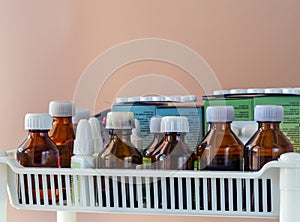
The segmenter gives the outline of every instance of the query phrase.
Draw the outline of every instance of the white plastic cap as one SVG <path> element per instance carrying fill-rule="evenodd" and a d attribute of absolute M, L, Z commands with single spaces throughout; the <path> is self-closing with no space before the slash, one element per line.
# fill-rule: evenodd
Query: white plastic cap
<path fill-rule="evenodd" d="M 196 95 L 184 95 L 186 96 L 181 96 L 181 102 L 196 102 L 197 100 L 197 99 Z"/>
<path fill-rule="evenodd" d="M 73 153 L 76 155 L 92 155 L 94 152 L 94 146 L 91 129 L 89 122 L 85 119 L 81 119 L 78 124 L 76 134 L 76 138 L 74 142 L 74 148 Z"/>
<path fill-rule="evenodd" d="M 265 91 L 265 93 L 279 93 L 279 94 L 283 92 L 281 88 L 266 88 Z"/>
<path fill-rule="evenodd" d="M 165 101 L 167 99 L 163 96 L 153 96 L 152 99 L 152 101 L 156 101 L 161 102 Z"/>
<path fill-rule="evenodd" d="M 73 103 L 68 101 L 51 101 L 49 105 L 49 114 L 54 117 L 69 117 L 74 115 L 75 111 L 75 107 Z"/>
<path fill-rule="evenodd" d="M 285 94 L 292 94 L 293 92 L 293 88 L 282 88 L 282 93 Z"/>
<path fill-rule="evenodd" d="M 152 102 L 153 100 L 152 96 L 141 96 L 139 99 L 140 101 L 145 102 Z"/>
<path fill-rule="evenodd" d="M 234 119 L 234 107 L 230 106 L 208 106 L 206 110 L 206 121 L 209 122 L 232 122 Z"/>
<path fill-rule="evenodd" d="M 130 97 L 128 98 L 128 102 L 139 102 L 140 101 L 140 97 L 136 96 L 137 97 Z"/>
<path fill-rule="evenodd" d="M 109 112 L 108 114 L 107 112 L 106 124 L 106 128 L 109 129 L 131 129 L 135 128 L 135 123 L 134 114 L 131 112 Z"/>
<path fill-rule="evenodd" d="M 247 89 L 247 92 L 248 94 L 253 93 L 265 93 L 265 89 L 261 88 L 251 88 Z"/>
<path fill-rule="evenodd" d="M 128 102 L 128 98 L 124 97 L 120 97 L 116 98 L 115 102 L 116 100 L 116 103 L 124 103 Z"/>
<path fill-rule="evenodd" d="M 53 120 L 51 116 L 49 114 L 45 113 L 27 113 L 25 116 L 25 130 L 49 130 L 52 128 L 52 124 Z"/>
<path fill-rule="evenodd" d="M 230 92 L 232 94 L 246 94 L 247 93 L 247 89 L 231 89 Z"/>
<path fill-rule="evenodd" d="M 95 117 L 90 117 L 88 121 L 90 125 L 91 128 L 92 136 L 94 143 L 94 151 L 95 153 L 99 153 L 103 148 L 102 142 L 101 131 L 100 124 L 99 120 Z"/>
<path fill-rule="evenodd" d="M 91 114 L 90 115 L 90 110 L 88 109 L 79 109 L 75 111 L 75 114 L 72 118 L 72 122 L 76 124 L 82 119 L 87 119 L 87 120 L 89 119 Z"/>
<path fill-rule="evenodd" d="M 161 130 L 161 121 L 162 117 L 158 116 L 153 116 L 150 120 L 149 129 L 150 127 L 150 132 L 153 133 L 159 133 L 161 132 L 160 128 Z"/>
<path fill-rule="evenodd" d="M 229 90 L 214 90 L 213 93 L 213 95 L 222 95 L 229 94 L 232 92 Z"/>
<path fill-rule="evenodd" d="M 293 94 L 300 95 L 300 88 L 293 88 L 292 93 Z"/>
<path fill-rule="evenodd" d="M 259 121 L 266 122 L 264 121 L 271 122 L 280 122 L 283 120 L 284 116 L 284 111 L 282 106 L 270 105 L 257 105 L 254 110 L 254 117 L 255 121 Z"/>
<path fill-rule="evenodd" d="M 182 132 L 186 133 L 189 132 L 189 125 L 187 117 L 183 116 L 166 116 L 161 118 L 161 132 Z"/>

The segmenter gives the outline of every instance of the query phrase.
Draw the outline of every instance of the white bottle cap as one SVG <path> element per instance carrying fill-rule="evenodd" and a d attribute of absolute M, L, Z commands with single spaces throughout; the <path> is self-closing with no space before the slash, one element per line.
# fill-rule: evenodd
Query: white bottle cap
<path fill-rule="evenodd" d="M 132 129 L 132 135 L 134 135 L 140 137 L 141 135 L 140 123 L 139 122 L 136 118 L 135 120 L 135 128 Z"/>
<path fill-rule="evenodd" d="M 115 102 L 116 100 L 116 103 L 124 103 L 128 102 L 128 98 L 124 97 L 120 97 L 116 98 Z"/>
<path fill-rule="evenodd" d="M 52 128 L 52 124 L 53 120 L 51 116 L 49 114 L 45 113 L 27 113 L 25 116 L 25 130 L 49 130 Z"/>
<path fill-rule="evenodd" d="M 231 89 L 230 92 L 232 94 L 246 94 L 247 92 L 247 90 L 245 89 Z"/>
<path fill-rule="evenodd" d="M 141 96 L 139 100 L 143 102 L 152 102 L 153 101 L 152 98 L 153 100 L 152 96 Z"/>
<path fill-rule="evenodd" d="M 69 117 L 74 115 L 75 111 L 75 107 L 73 103 L 68 101 L 51 101 L 49 105 L 49 114 L 54 117 Z"/>
<path fill-rule="evenodd" d="M 229 94 L 232 92 L 229 90 L 214 90 L 213 93 L 213 95 L 224 95 Z"/>
<path fill-rule="evenodd" d="M 75 111 L 75 115 L 72 117 L 72 121 L 75 125 L 76 124 L 82 119 L 89 119 L 91 114 L 90 115 L 90 110 L 88 109 L 79 109 Z"/>
<path fill-rule="evenodd" d="M 281 122 L 283 119 L 284 115 L 284 111 L 282 106 L 270 105 L 257 105 L 254 110 L 254 117 L 255 121 L 263 122 L 267 121 L 268 122 Z"/>
<path fill-rule="evenodd" d="M 74 148 L 73 153 L 76 155 L 92 155 L 94 152 L 94 146 L 91 129 L 89 122 L 85 119 L 81 119 L 78 124 L 76 134 L 76 138 L 74 141 Z"/>
<path fill-rule="evenodd" d="M 162 117 L 158 116 L 153 116 L 150 120 L 149 129 L 150 127 L 150 132 L 153 133 L 159 133 L 161 132 L 160 127 L 161 129 L 161 121 Z"/>
<path fill-rule="evenodd" d="M 95 117 L 90 117 L 88 121 L 90 125 L 92 134 L 92 136 L 94 143 L 94 153 L 98 153 L 103 149 L 101 133 L 100 123 L 98 119 Z"/>
<path fill-rule="evenodd" d="M 265 93 L 275 94 L 279 94 L 277 93 L 281 94 L 282 93 L 282 89 L 280 88 L 266 88 L 265 91 Z"/>
<path fill-rule="evenodd" d="M 206 121 L 209 122 L 232 122 L 234 119 L 234 107 L 230 106 L 208 106 L 206 110 Z"/>
<path fill-rule="evenodd" d="M 247 89 L 247 91 L 248 94 L 255 93 L 256 94 L 261 93 L 265 93 L 265 89 L 261 88 L 251 88 Z"/>
<path fill-rule="evenodd" d="M 166 100 L 164 96 L 153 96 L 152 99 L 152 101 L 160 102 L 164 102 Z"/>
<path fill-rule="evenodd" d="M 140 97 L 129 97 L 128 100 L 128 102 L 139 102 L 140 101 Z"/>
<path fill-rule="evenodd" d="M 285 94 L 292 94 L 293 92 L 293 88 L 282 88 L 282 93 Z"/>
<path fill-rule="evenodd" d="M 161 132 L 182 132 L 186 133 L 189 132 L 189 125 L 187 117 L 183 116 L 166 116 L 161 118 Z"/>
<path fill-rule="evenodd" d="M 293 94 L 300 95 L 300 88 L 293 88 L 292 93 Z"/>
<path fill-rule="evenodd" d="M 109 129 L 131 129 L 135 128 L 135 123 L 134 114 L 131 112 L 109 112 L 108 114 L 107 112 L 106 124 L 106 128 Z"/>

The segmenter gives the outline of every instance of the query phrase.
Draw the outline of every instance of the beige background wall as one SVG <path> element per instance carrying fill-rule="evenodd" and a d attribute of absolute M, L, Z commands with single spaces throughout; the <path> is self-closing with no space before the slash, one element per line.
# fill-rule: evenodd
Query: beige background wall
<path fill-rule="evenodd" d="M 150 1 L 128 0 L 121 1 L 81 0 L 0 0 L 0 100 L 2 104 L 0 111 L 2 119 L 0 130 L 1 139 L 0 144 L 1 149 L 15 149 L 27 134 L 23 129 L 23 119 L 26 112 L 47 112 L 48 102 L 54 99 L 66 99 L 71 100 L 78 81 L 85 68 L 99 54 L 120 43 L 140 38 L 160 38 L 172 40 L 185 45 L 194 50 L 206 60 L 214 71 L 223 88 L 276 87 L 300 87 L 300 28 L 300 0 L 190 0 L 186 1 L 172 0 L 154 0 Z M 101 90 L 97 100 L 96 111 L 109 107 L 117 89 L 123 85 L 119 80 L 144 74 L 165 74 L 188 86 L 188 91 L 201 97 L 203 89 L 189 78 L 187 73 L 174 65 L 152 61 L 133 63 L 116 71 L 109 81 L 108 85 Z M 211 221 L 241 221 L 240 219 L 230 219 L 216 218 L 139 216 L 99 214 L 79 214 L 78 221 L 93 220 L 154 221 Z M 55 221 L 55 212 L 40 212 L 18 211 L 9 207 L 9 221 Z M 242 221 L 254 221 L 246 218 Z"/>

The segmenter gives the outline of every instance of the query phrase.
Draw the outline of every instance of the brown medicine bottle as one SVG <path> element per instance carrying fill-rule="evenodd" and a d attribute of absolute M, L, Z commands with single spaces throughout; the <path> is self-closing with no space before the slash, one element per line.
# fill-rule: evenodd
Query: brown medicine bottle
<path fill-rule="evenodd" d="M 53 141 L 49 138 L 48 133 L 52 126 L 52 117 L 48 114 L 26 114 L 25 119 L 25 130 L 28 130 L 28 135 L 24 142 L 21 144 L 17 150 L 17 159 L 20 164 L 25 167 L 50 167 L 57 168 L 58 166 L 59 151 Z M 36 195 L 35 183 L 35 179 L 33 175 L 29 179 L 26 174 L 24 177 L 25 187 L 25 202 L 29 204 L 29 193 L 32 192 L 33 202 L 35 205 L 38 201 Z M 47 177 L 47 185 L 48 191 L 47 191 L 49 202 L 55 201 L 54 202 L 58 201 L 58 192 L 56 186 L 56 193 L 55 197 L 52 196 L 51 191 L 50 177 Z M 43 186 L 42 182 L 42 178 L 43 177 L 39 176 L 39 193 L 41 204 L 44 204 L 44 196 L 42 188 Z M 28 190 L 28 180 L 31 180 L 32 184 L 32 190 Z M 21 198 L 21 192 L 20 195 L 20 201 L 22 201 Z"/>
<path fill-rule="evenodd" d="M 200 162 L 198 165 L 198 169 L 205 170 L 216 170 L 243 171 L 243 150 L 244 145 L 233 132 L 231 129 L 231 123 L 234 119 L 234 108 L 231 106 L 209 106 L 206 110 L 206 120 L 209 124 L 209 130 L 198 146 L 197 149 L 197 155 Z"/>
<path fill-rule="evenodd" d="M 105 149 L 100 152 L 98 156 L 98 168 L 107 169 L 134 169 L 142 163 L 142 155 L 138 149 L 131 143 L 131 138 L 132 130 L 135 126 L 135 121 L 134 116 L 132 112 L 108 112 L 106 120 L 106 128 L 109 129 L 110 140 Z M 130 188 L 129 184 L 125 183 L 125 193 L 121 193 L 122 185 L 120 181 L 118 181 L 118 188 L 119 192 L 118 197 L 118 203 L 115 203 L 114 200 L 113 195 L 116 195 L 111 188 L 113 182 L 112 179 L 109 179 L 109 184 L 106 184 L 104 178 L 103 178 L 101 182 L 102 183 L 103 203 L 99 203 L 100 206 L 109 206 L 111 207 L 116 206 L 123 207 L 123 199 L 125 198 L 126 207 L 137 207 L 137 201 L 136 192 L 134 192 L 134 200 L 132 203 L 130 200 Z M 109 190 L 110 194 L 110 199 L 107 199 L 105 194 L 107 189 Z M 136 190 L 136 184 L 133 184 L 133 189 Z"/>
<path fill-rule="evenodd" d="M 259 122 L 258 123 L 258 129 L 256 132 L 245 145 L 244 155 L 245 165 L 245 171 L 257 171 L 261 169 L 266 163 L 273 160 L 277 160 L 281 154 L 294 151 L 293 146 L 280 129 L 280 124 L 283 120 L 284 116 L 283 106 L 267 105 L 259 105 L 255 107 L 254 114 L 255 121 Z"/>
<path fill-rule="evenodd" d="M 234 108 L 231 106 L 209 106 L 206 110 L 206 120 L 209 124 L 209 130 L 197 147 L 198 169 L 203 170 L 233 171 L 243 171 L 243 153 L 244 145 L 238 138 L 231 129 L 231 123 L 234 119 Z M 229 201 L 230 197 L 229 184 L 227 179 L 224 179 L 225 202 L 221 203 L 221 184 L 220 179 L 216 178 L 216 199 L 212 200 L 211 186 L 213 185 L 211 179 L 207 179 L 207 194 L 203 192 L 202 195 L 207 195 L 208 205 L 208 209 L 212 209 L 212 203 L 216 201 L 218 210 L 222 209 L 221 206 L 225 205 L 225 210 L 229 210 Z M 238 202 L 236 195 L 237 183 L 235 179 L 233 179 L 232 187 L 233 191 L 232 193 L 233 209 L 236 210 Z"/>
<path fill-rule="evenodd" d="M 150 127 L 150 133 L 154 134 L 153 135 L 153 139 L 151 143 L 143 150 L 143 168 L 151 168 L 152 159 L 152 155 L 160 146 L 164 141 L 164 133 L 162 133 L 160 129 L 161 127 L 161 118 L 163 117 L 157 116 L 153 116 L 150 120 L 149 129 Z"/>
<path fill-rule="evenodd" d="M 73 154 L 73 147 L 75 136 L 74 129 L 73 131 L 72 117 L 74 113 L 74 105 L 72 102 L 64 101 L 51 101 L 49 105 L 49 113 L 53 118 L 53 123 L 52 128 L 49 133 L 50 138 L 54 141 L 59 150 L 60 156 L 60 167 L 65 168 L 70 168 L 71 164 L 71 158 Z"/>

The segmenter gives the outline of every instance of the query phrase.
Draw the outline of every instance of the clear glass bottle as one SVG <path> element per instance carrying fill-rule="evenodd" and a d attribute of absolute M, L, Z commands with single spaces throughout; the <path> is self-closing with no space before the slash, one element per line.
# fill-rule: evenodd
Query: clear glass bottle
<path fill-rule="evenodd" d="M 255 107 L 254 114 L 255 121 L 259 122 L 258 123 L 258 129 L 256 133 L 250 139 L 245 145 L 244 156 L 245 164 L 245 171 L 257 171 L 261 169 L 266 163 L 273 160 L 277 160 L 281 154 L 288 152 L 293 152 L 294 150 L 293 146 L 280 129 L 280 124 L 283 120 L 284 115 L 283 106 L 267 105 L 260 105 Z"/>
<path fill-rule="evenodd" d="M 74 105 L 72 102 L 64 101 L 51 101 L 49 105 L 49 113 L 53 118 L 53 123 L 52 128 L 49 133 L 50 138 L 52 139 L 58 148 L 60 153 L 60 167 L 65 168 L 71 168 L 71 158 L 73 154 L 73 148 L 75 136 L 74 129 L 73 131 L 72 117 L 74 113 Z"/>
<path fill-rule="evenodd" d="M 17 159 L 20 164 L 25 167 L 44 167 L 57 168 L 59 165 L 59 151 L 53 141 L 49 138 L 48 133 L 52 126 L 52 117 L 48 114 L 26 114 L 25 119 L 25 130 L 28 130 L 28 135 L 27 137 L 17 150 Z M 35 185 L 35 179 L 33 174 L 31 178 L 32 186 L 32 190 L 29 190 L 27 181 L 29 178 L 24 174 L 25 188 L 25 200 L 28 205 L 29 201 L 29 194 L 31 191 L 33 198 L 33 203 L 36 204 L 37 203 Z M 50 202 L 54 201 L 54 202 L 58 201 L 57 179 L 55 180 L 56 188 L 56 196 L 52 198 L 51 189 L 50 178 L 48 175 L 47 180 L 48 194 L 48 198 Z M 44 204 L 44 197 L 43 190 L 40 188 L 39 193 L 41 204 Z M 43 186 L 42 182 L 42 178 L 43 177 L 39 176 L 39 187 L 42 188 Z M 21 192 L 19 200 L 21 201 Z"/>
<path fill-rule="evenodd" d="M 161 118 L 163 118 L 159 116 L 155 116 L 150 119 L 149 129 L 150 127 L 150 133 L 154 134 L 153 135 L 153 139 L 151 143 L 143 150 L 143 168 L 151 168 L 152 159 L 152 155 L 156 150 L 164 141 L 164 133 L 161 133 L 160 129 L 161 123 Z"/>
<path fill-rule="evenodd" d="M 200 162 L 198 165 L 198 169 L 205 170 L 218 170 L 243 171 L 243 149 L 244 145 L 233 132 L 231 129 L 231 123 L 234 118 L 234 108 L 231 106 L 208 106 L 206 112 L 206 120 L 209 124 L 209 130 L 205 136 L 199 144 L 197 148 L 197 155 Z"/>

